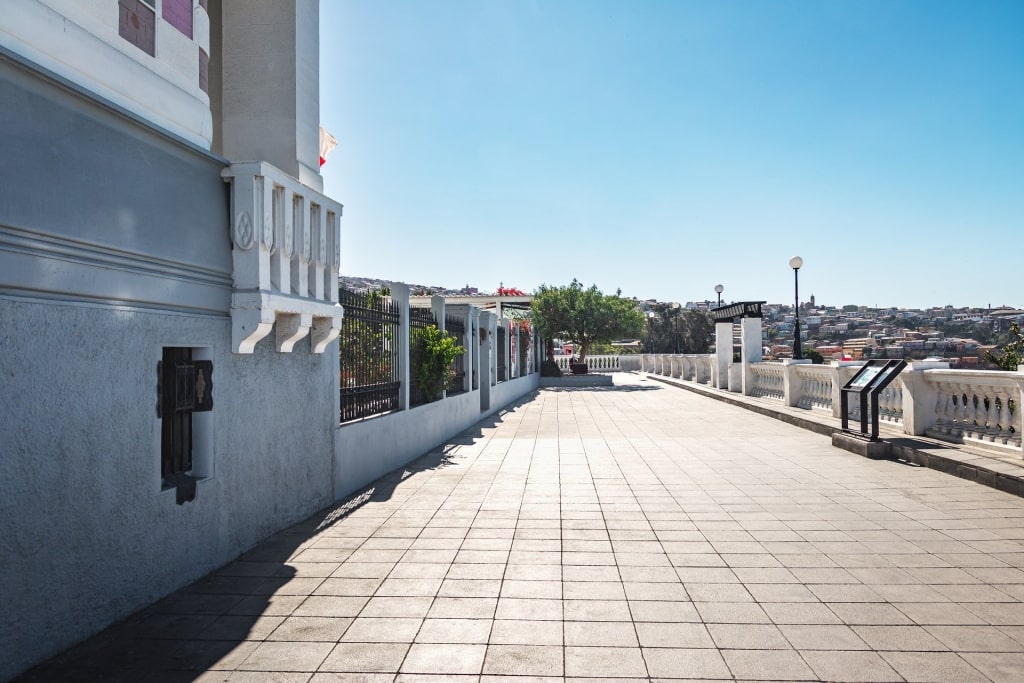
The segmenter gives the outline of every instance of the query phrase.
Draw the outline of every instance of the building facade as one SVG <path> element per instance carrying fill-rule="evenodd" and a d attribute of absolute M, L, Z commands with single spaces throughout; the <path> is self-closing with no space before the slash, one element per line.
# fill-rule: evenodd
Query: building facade
<path fill-rule="evenodd" d="M 340 204 L 323 195 L 318 159 L 318 6 L 316 0 L 22 0 L 5 6 L 0 30 L 0 489 L 0 681 L 8 678 L 220 566 L 270 535 L 333 502 L 334 435 L 338 416 L 337 284 Z"/>

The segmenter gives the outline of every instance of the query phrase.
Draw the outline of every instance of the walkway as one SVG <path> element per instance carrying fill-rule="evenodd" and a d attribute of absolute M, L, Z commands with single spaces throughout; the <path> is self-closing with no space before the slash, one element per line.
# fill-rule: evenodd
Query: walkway
<path fill-rule="evenodd" d="M 893 462 L 867 460 L 832 447 L 828 437 L 660 383 L 619 374 L 609 389 L 546 390 L 382 481 L 349 503 L 280 534 L 237 561 L 33 672 L 26 680 L 197 681 L 332 683 L 352 681 L 524 681 L 635 680 L 1024 681 L 1024 499 L 935 471 Z"/>

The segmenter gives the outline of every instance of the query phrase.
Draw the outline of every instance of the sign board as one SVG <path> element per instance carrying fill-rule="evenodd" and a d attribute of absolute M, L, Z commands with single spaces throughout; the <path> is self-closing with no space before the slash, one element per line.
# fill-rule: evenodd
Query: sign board
<path fill-rule="evenodd" d="M 848 411 L 849 405 L 848 394 L 857 394 L 860 410 L 860 435 L 868 438 L 872 441 L 877 441 L 879 416 L 878 397 L 883 389 L 907 366 L 904 360 L 871 359 L 841 388 L 840 405 L 842 428 L 844 432 L 850 432 Z M 870 398 L 870 429 L 868 423 L 869 411 L 867 405 Z"/>

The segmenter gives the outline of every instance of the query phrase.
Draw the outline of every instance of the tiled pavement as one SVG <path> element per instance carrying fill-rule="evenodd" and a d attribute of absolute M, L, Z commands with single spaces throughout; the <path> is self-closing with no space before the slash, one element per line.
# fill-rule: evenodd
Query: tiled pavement
<path fill-rule="evenodd" d="M 27 680 L 196 681 L 335 683 L 351 681 L 659 681 L 663 680 L 1024 681 L 1024 499 L 930 470 L 889 461 L 871 461 L 834 448 L 826 437 L 673 387 L 620 374 L 615 388 L 544 391 L 376 484 L 361 496 L 272 538 L 234 563 L 34 671 Z"/>

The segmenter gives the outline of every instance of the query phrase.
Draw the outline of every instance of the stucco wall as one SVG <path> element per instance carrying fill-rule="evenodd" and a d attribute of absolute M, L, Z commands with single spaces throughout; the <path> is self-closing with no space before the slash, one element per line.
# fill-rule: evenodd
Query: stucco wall
<path fill-rule="evenodd" d="M 132 304 L 222 314 L 230 306 L 231 270 L 227 187 L 220 177 L 225 161 L 171 138 L 0 53 L 0 145 L 4 161 L 0 167 L 0 281 L 5 293 Z M 38 258 L 46 258 L 45 269 L 39 266 Z"/>
<path fill-rule="evenodd" d="M 0 680 L 4 680 L 227 562 L 266 537 L 332 502 L 333 437 L 337 422 L 337 343 L 321 354 L 311 354 L 307 337 L 289 354 L 275 353 L 273 337 L 262 341 L 251 356 L 230 354 L 231 251 L 227 189 L 219 174 L 224 162 L 0 55 L 0 260 L 0 611 Z M 156 416 L 157 366 L 164 346 L 197 346 L 213 364 L 213 411 L 196 418 L 210 423 L 209 458 L 209 478 L 199 483 L 196 501 L 178 506 L 174 491 L 160 491 L 160 421 Z"/>
<path fill-rule="evenodd" d="M 229 320 L 90 306 L 31 303 L 0 297 L 0 472 L 0 601 L 5 616 L 0 622 L 0 681 L 238 556 L 261 539 L 331 503 L 331 441 L 335 422 L 332 353 L 310 354 L 307 340 L 289 355 L 277 354 L 268 340 L 251 356 L 231 355 Z M 156 415 L 156 365 L 162 345 L 208 346 L 214 363 L 213 476 L 199 484 L 196 501 L 178 506 L 173 491 L 159 491 L 159 421 Z"/>
<path fill-rule="evenodd" d="M 338 426 L 335 442 L 334 495 L 339 499 L 391 471 L 406 464 L 478 421 L 481 417 L 479 391 L 461 394 L 403 411 Z"/>
<path fill-rule="evenodd" d="M 539 373 L 491 386 L 491 409 L 480 412 L 480 391 L 468 392 L 411 409 L 340 426 L 335 441 L 334 493 L 336 499 L 340 499 L 377 478 L 408 463 L 461 432 L 485 417 L 500 410 L 538 387 Z"/>
<path fill-rule="evenodd" d="M 491 387 L 491 409 L 488 414 L 501 409 L 539 387 L 539 372 L 500 383 Z"/>

